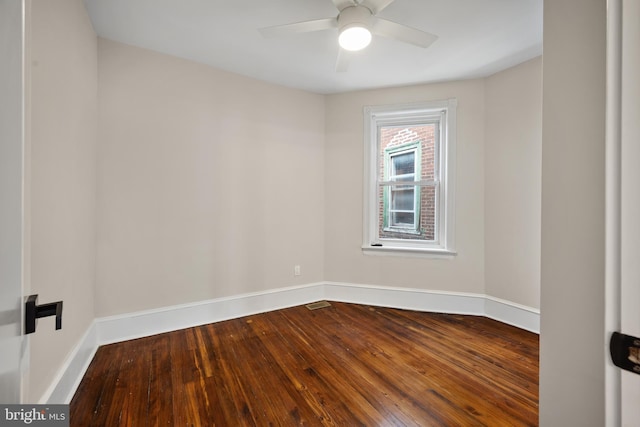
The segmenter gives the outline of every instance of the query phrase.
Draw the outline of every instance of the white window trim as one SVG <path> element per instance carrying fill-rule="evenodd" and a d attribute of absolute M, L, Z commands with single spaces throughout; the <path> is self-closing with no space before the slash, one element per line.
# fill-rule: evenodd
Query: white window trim
<path fill-rule="evenodd" d="M 365 254 L 386 255 L 420 255 L 438 257 L 446 257 L 455 255 L 455 206 L 456 146 L 456 121 L 457 99 L 444 100 L 400 105 L 364 106 L 364 173 L 363 236 L 362 250 Z M 441 114 L 439 162 L 441 170 L 440 202 L 437 208 L 436 220 L 444 218 L 444 222 L 436 223 L 439 237 L 439 242 L 431 242 L 396 239 L 386 239 L 382 242 L 378 239 L 377 166 L 378 146 L 377 142 L 379 126 L 398 124 L 423 124 L 437 114 Z"/>

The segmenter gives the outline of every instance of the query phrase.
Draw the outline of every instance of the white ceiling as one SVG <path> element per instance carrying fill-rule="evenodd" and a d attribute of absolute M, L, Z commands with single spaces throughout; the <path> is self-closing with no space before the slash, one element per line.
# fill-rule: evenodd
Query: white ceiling
<path fill-rule="evenodd" d="M 484 77 L 542 54 L 542 0 L 396 0 L 377 16 L 435 34 L 440 38 L 427 49 L 375 36 L 370 46 L 354 55 L 346 72 L 335 72 L 335 66 L 338 50 L 336 29 L 284 37 L 264 39 L 258 32 L 259 28 L 308 20 L 337 16 L 338 12 L 330 0 L 85 0 L 95 30 L 101 37 L 192 60 L 236 73 L 273 83 L 323 94 L 342 92 L 354 90 Z"/>

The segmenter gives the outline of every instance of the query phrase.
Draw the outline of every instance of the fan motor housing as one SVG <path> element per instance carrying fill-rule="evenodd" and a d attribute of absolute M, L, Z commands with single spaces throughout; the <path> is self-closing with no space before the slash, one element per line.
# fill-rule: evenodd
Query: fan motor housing
<path fill-rule="evenodd" d="M 365 6 L 358 5 L 356 6 L 348 7 L 342 10 L 337 18 L 339 31 L 341 31 L 349 27 L 356 26 L 360 26 L 369 29 L 371 28 L 373 13 Z"/>

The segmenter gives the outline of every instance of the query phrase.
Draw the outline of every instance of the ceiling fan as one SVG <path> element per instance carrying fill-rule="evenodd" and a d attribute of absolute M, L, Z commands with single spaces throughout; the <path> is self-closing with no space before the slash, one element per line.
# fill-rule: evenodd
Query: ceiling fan
<path fill-rule="evenodd" d="M 263 28 L 259 30 L 263 37 L 273 37 L 338 28 L 339 34 L 338 38 L 340 49 L 336 66 L 336 71 L 346 71 L 350 58 L 350 53 L 365 48 L 370 42 L 373 34 L 397 40 L 424 48 L 428 47 L 437 39 L 435 35 L 375 16 L 395 0 L 331 0 L 339 12 L 337 17 L 320 19 Z"/>

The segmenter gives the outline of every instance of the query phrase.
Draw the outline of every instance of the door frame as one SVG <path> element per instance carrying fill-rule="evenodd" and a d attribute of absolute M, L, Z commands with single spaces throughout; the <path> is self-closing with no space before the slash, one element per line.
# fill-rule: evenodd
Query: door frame
<path fill-rule="evenodd" d="M 629 309 L 628 303 L 622 300 L 624 294 L 628 293 L 631 282 L 627 279 L 629 271 L 638 274 L 633 270 L 627 270 L 622 260 L 629 258 L 624 251 L 636 250 L 624 245 L 622 230 L 623 223 L 630 213 L 627 209 L 637 213 L 637 199 L 631 200 L 623 199 L 623 185 L 622 155 L 624 146 L 628 150 L 627 139 L 629 131 L 637 133 L 637 129 L 625 126 L 624 118 L 629 116 L 629 109 L 638 108 L 638 100 L 632 98 L 638 94 L 638 83 L 634 81 L 631 89 L 633 94 L 629 98 L 628 76 L 637 74 L 638 62 L 637 56 L 630 60 L 628 55 L 638 48 L 636 38 L 629 40 L 631 49 L 623 42 L 629 39 L 629 34 L 637 35 L 640 31 L 639 26 L 623 28 L 632 21 L 629 15 L 633 16 L 640 12 L 640 5 L 637 0 L 607 0 L 607 53 L 606 124 L 606 193 L 605 296 L 605 417 L 607 427 L 619 427 L 632 415 L 637 416 L 639 410 L 629 403 L 635 398 L 629 396 L 630 392 L 638 393 L 637 383 L 629 378 L 623 379 L 623 375 L 634 375 L 625 373 L 613 364 L 609 352 L 609 340 L 614 331 L 625 333 L 624 328 L 628 326 L 631 318 L 625 310 Z M 626 9 L 623 17 L 623 6 L 634 8 L 630 13 Z M 631 178 L 625 177 L 625 182 Z M 637 231 L 632 231 L 637 237 Z"/>
<path fill-rule="evenodd" d="M 621 82 L 622 0 L 607 0 L 607 38 L 606 127 L 606 156 L 605 239 L 605 344 L 605 419 L 607 427 L 618 427 L 621 422 L 621 371 L 612 363 L 608 344 L 612 333 L 621 329 L 620 311 L 621 273 L 621 243 L 621 138 Z"/>
<path fill-rule="evenodd" d="M 8 310 L 5 314 L 4 322 L 12 322 L 4 325 L 7 341 L 5 351 L 11 353 L 5 363 L 11 363 L 11 374 L 5 377 L 11 379 L 11 387 L 16 387 L 3 397 L 12 401 L 2 403 L 23 403 L 27 400 L 29 364 L 29 339 L 23 334 L 24 299 L 28 269 L 25 257 L 27 250 L 26 230 L 27 226 L 26 205 L 28 205 L 26 163 L 26 139 L 28 131 L 27 120 L 27 29 L 29 0 L 0 0 L 0 7 L 3 11 L 0 17 L 3 33 L 7 42 L 2 48 L 3 66 L 1 71 L 4 96 L 0 99 L 4 122 L 2 136 L 6 156 L 2 161 L 2 167 L 9 174 L 3 177 L 8 179 L 2 183 L 2 198 L 6 208 L 2 215 L 3 238 L 6 245 L 2 250 L 6 257 L 3 261 L 6 296 L 13 300 L 12 307 L 2 307 Z"/>

